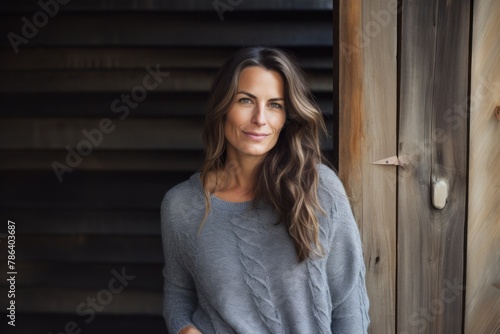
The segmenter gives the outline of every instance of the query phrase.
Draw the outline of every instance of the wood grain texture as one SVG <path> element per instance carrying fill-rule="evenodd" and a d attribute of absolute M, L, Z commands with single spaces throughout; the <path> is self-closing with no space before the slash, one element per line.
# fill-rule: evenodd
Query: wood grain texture
<path fill-rule="evenodd" d="M 462 327 L 464 228 L 465 224 L 467 147 L 467 120 L 466 116 L 450 123 L 448 110 L 467 100 L 468 76 L 469 2 L 464 0 L 446 1 L 404 1 L 402 11 L 399 151 L 398 155 L 403 163 L 398 180 L 399 187 L 398 196 L 398 333 L 461 333 Z M 448 183 L 449 193 L 445 207 L 441 210 L 435 209 L 431 203 L 432 185 L 436 180 Z"/>
<path fill-rule="evenodd" d="M 397 114 L 397 63 L 396 58 L 397 36 L 397 17 L 396 8 L 390 9 L 390 1 L 378 0 L 376 1 L 342 1 L 340 14 L 341 18 L 340 27 L 340 102 L 340 174 L 350 196 L 355 217 L 362 233 L 364 257 L 367 268 L 366 280 L 370 301 L 370 333 L 395 333 L 396 271 L 396 167 L 370 165 L 371 162 L 396 154 Z"/>
<path fill-rule="evenodd" d="M 28 45 L 21 45 L 20 50 L 38 46 L 61 46 L 65 47 L 100 46 L 187 47 L 236 47 L 256 45 L 270 45 L 283 47 L 292 46 L 320 46 L 331 47 L 332 43 L 331 15 L 329 11 L 321 12 L 311 12 L 306 15 L 298 11 L 275 13 L 259 13 L 258 18 L 251 14 L 235 10 L 225 16 L 232 17 L 221 23 L 216 13 L 200 12 L 123 12 L 118 15 L 112 12 L 91 12 L 69 13 L 62 11 L 52 19 Z M 0 14 L 0 20 L 6 32 L 21 33 L 23 23 L 20 16 L 14 15 Z M 0 42 L 0 46 L 10 48 L 11 44 L 8 38 L 2 38 Z"/>
<path fill-rule="evenodd" d="M 486 333 L 500 333 L 500 143 L 500 122 L 495 115 L 495 108 L 500 105 L 500 40 L 499 36 L 500 26 L 500 2 L 492 0 L 474 0 L 472 48 L 470 117 L 469 176 L 468 230 L 467 237 L 467 289 L 465 303 L 465 334 Z"/>

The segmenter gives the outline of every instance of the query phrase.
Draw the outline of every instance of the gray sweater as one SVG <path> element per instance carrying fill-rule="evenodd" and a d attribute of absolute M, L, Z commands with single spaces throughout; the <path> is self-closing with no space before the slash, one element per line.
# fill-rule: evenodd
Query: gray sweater
<path fill-rule="evenodd" d="M 328 254 L 322 258 L 310 259 L 298 264 L 293 243 L 283 223 L 275 225 L 276 215 L 270 207 L 260 202 L 253 208 L 250 202 L 233 203 L 211 196 L 212 210 L 200 232 L 198 228 L 205 212 L 203 191 L 199 173 L 168 191 L 163 200 L 161 210 L 162 238 L 165 258 L 164 277 L 164 315 L 169 333 L 174 334 L 188 324 L 195 325 L 202 333 L 295 333 L 299 334 L 338 333 L 366 333 L 369 322 L 368 311 L 369 305 L 365 285 L 365 271 L 359 234 L 344 188 L 335 173 L 325 165 L 319 165 L 320 182 L 319 187 L 319 198 L 326 215 L 319 215 L 320 225 L 320 242 Z"/>

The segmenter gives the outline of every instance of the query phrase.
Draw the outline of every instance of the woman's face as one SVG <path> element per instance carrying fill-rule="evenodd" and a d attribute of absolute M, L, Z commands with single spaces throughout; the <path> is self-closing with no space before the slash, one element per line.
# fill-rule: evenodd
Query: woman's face
<path fill-rule="evenodd" d="M 284 80 L 278 72 L 257 66 L 252 66 L 241 70 L 236 95 L 226 116 L 224 127 L 228 160 L 236 159 L 243 156 L 251 156 L 263 158 L 276 144 L 281 130 L 284 125 L 286 117 L 284 101 Z"/>

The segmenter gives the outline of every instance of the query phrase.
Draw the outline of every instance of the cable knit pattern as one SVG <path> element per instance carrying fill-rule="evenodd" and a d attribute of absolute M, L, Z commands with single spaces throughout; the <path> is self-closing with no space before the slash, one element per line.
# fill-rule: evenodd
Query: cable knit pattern
<path fill-rule="evenodd" d="M 237 216 L 231 219 L 237 239 L 240 255 L 241 263 L 244 269 L 244 274 L 245 282 L 250 289 L 254 300 L 262 320 L 265 324 L 270 333 L 283 333 L 282 325 L 280 315 L 274 304 L 267 270 L 263 260 L 264 256 L 258 243 L 259 235 L 264 232 L 260 227 L 258 221 L 253 220 L 249 222 L 242 216 Z M 244 221 L 247 225 L 239 225 Z M 256 239 L 255 243 L 252 239 Z"/>
<path fill-rule="evenodd" d="M 199 173 L 168 191 L 162 203 L 161 217 L 165 262 L 164 273 L 164 317 L 170 334 L 175 334 L 188 324 L 195 325 L 203 334 L 220 333 L 239 333 L 243 334 L 272 333 L 324 334 L 335 333 L 366 333 L 369 323 L 368 311 L 369 305 L 365 284 L 365 272 L 359 235 L 348 200 L 341 183 L 333 171 L 323 165 L 318 165 L 320 178 L 318 195 L 325 214 L 318 215 L 320 226 L 320 241 L 326 253 L 323 257 L 297 262 L 293 243 L 284 224 L 276 224 L 276 215 L 270 207 L 260 202 L 254 207 L 250 202 L 233 203 L 211 196 L 212 209 L 201 231 L 197 230 L 205 212 L 203 194 Z"/>

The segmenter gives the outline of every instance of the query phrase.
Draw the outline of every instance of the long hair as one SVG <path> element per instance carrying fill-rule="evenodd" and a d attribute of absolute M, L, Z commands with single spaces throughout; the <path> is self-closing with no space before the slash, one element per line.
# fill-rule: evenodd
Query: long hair
<path fill-rule="evenodd" d="M 224 132 L 225 117 L 231 106 L 236 95 L 239 77 L 242 70 L 247 67 L 258 66 L 278 72 L 284 80 L 286 122 L 279 135 L 277 143 L 266 155 L 258 166 L 257 175 L 259 176 L 253 189 L 253 204 L 262 199 L 274 208 L 278 216 L 278 223 L 286 224 L 289 234 L 293 241 L 299 262 L 311 257 L 313 254 L 321 256 L 324 252 L 319 240 L 319 224 L 317 215 L 324 212 L 320 205 L 318 197 L 318 165 L 322 160 L 319 136 L 321 132 L 326 134 L 326 128 L 321 111 L 315 102 L 304 78 L 304 74 L 293 57 L 280 50 L 272 48 L 253 47 L 243 49 L 232 55 L 222 66 L 215 77 L 210 91 L 203 133 L 203 139 L 205 147 L 205 158 L 201 173 L 201 179 L 204 186 L 206 210 L 202 225 L 210 212 L 210 196 L 221 180 L 210 180 L 209 176 L 231 168 L 226 160 L 226 142 Z"/>

